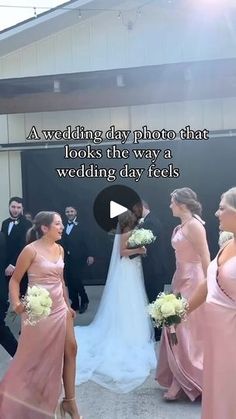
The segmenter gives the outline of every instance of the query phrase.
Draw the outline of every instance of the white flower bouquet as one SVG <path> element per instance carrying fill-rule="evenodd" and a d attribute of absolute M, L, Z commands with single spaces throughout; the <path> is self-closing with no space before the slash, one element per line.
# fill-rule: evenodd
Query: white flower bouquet
<path fill-rule="evenodd" d="M 169 328 L 170 334 L 171 343 L 174 345 L 178 343 L 174 325 L 179 324 L 186 316 L 187 311 L 188 307 L 188 303 L 186 299 L 181 296 L 181 294 L 170 294 L 160 293 L 157 298 L 154 302 L 148 305 L 148 312 L 152 318 L 156 327 L 161 327 L 166 326 Z"/>
<path fill-rule="evenodd" d="M 134 230 L 129 238 L 127 243 L 129 248 L 135 248 L 145 246 L 150 244 L 154 242 L 156 238 L 151 230 L 140 228 L 141 229 Z"/>
<path fill-rule="evenodd" d="M 27 314 L 27 318 L 24 323 L 28 325 L 32 325 L 33 326 L 38 323 L 41 319 L 45 319 L 49 316 L 51 312 L 52 300 L 49 293 L 47 289 L 37 285 L 31 286 L 33 287 L 28 287 L 26 295 L 21 299 L 22 303 L 25 307 L 25 310 Z"/>

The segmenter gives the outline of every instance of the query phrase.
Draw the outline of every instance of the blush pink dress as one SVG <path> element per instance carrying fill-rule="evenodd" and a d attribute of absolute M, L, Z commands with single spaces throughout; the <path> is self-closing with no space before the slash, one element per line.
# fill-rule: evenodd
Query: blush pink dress
<path fill-rule="evenodd" d="M 22 328 L 17 351 L 11 363 L 9 368 L 0 384 L 0 419 L 47 419 L 55 417 L 55 413 L 61 393 L 62 387 L 62 375 L 66 329 L 67 307 L 63 295 L 63 290 L 61 278 L 64 264 L 61 255 L 57 262 L 53 263 L 37 253 L 28 271 L 29 286 L 36 285 L 40 285 L 48 290 L 53 301 L 51 315 L 47 318 L 42 320 L 34 326 L 24 324 L 25 315 L 22 315 Z"/>
<path fill-rule="evenodd" d="M 208 270 L 208 293 L 206 303 L 206 315 L 204 321 L 204 331 L 205 335 L 204 352 L 203 394 L 202 395 L 202 419 L 236 419 L 236 394 L 235 390 L 236 376 L 236 256 L 232 257 L 218 268 L 218 255 L 210 264 Z"/>
<path fill-rule="evenodd" d="M 203 363 L 203 349 L 204 307 L 202 306 L 189 315 L 187 320 L 178 325 L 176 331 L 178 342 L 177 346 L 170 344 L 167 327 L 163 329 L 160 345 L 159 361 L 157 366 L 156 375 L 156 379 L 161 386 L 169 388 L 171 386 L 173 378 L 177 381 L 179 386 L 193 402 L 201 393 L 202 385 Z M 204 280 L 204 274 L 200 258 L 192 244 L 184 234 L 182 229 L 179 225 L 174 231 L 172 237 L 172 245 L 175 249 L 176 261 L 176 270 L 172 282 L 171 288 L 174 293 L 180 292 L 182 296 L 189 300 L 199 284 Z"/>

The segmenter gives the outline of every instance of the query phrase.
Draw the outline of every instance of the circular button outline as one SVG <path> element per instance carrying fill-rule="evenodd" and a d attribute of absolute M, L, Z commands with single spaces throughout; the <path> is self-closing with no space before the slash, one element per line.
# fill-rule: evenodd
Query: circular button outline
<path fill-rule="evenodd" d="M 119 185 L 112 185 L 105 188 L 101 191 L 99 193 L 94 201 L 93 210 L 94 217 L 97 223 L 102 229 L 108 233 L 116 229 L 118 221 L 118 216 L 110 218 L 110 205 L 111 201 L 116 202 L 131 211 L 134 205 L 142 201 L 137 193 L 131 188 L 127 186 L 118 184 Z"/>

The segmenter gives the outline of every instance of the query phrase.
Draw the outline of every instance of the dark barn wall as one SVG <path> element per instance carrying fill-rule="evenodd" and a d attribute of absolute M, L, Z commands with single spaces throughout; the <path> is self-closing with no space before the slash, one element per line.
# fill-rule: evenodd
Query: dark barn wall
<path fill-rule="evenodd" d="M 64 149 L 22 151 L 23 192 L 26 204 L 26 208 L 34 214 L 41 210 L 56 210 L 62 214 L 66 205 L 70 203 L 79 207 L 79 216 L 82 223 L 87 225 L 91 246 L 91 252 L 96 258 L 96 264 L 85 272 L 85 279 L 87 283 L 103 283 L 106 277 L 112 244 L 112 237 L 107 235 L 96 223 L 93 216 L 93 204 L 97 195 L 102 189 L 115 184 L 122 184 L 131 187 L 143 198 L 148 201 L 152 210 L 164 224 L 166 233 L 167 263 L 169 270 L 169 283 L 174 269 L 174 253 L 170 245 L 170 239 L 173 228 L 180 220 L 172 217 L 169 207 L 170 193 L 173 189 L 187 186 L 196 191 L 203 206 L 203 218 L 205 219 L 208 238 L 212 257 L 216 254 L 218 247 L 218 223 L 214 214 L 218 206 L 221 193 L 236 184 L 235 170 L 236 140 L 235 136 L 227 138 L 212 138 L 206 141 L 156 141 L 140 144 L 136 148 L 146 148 L 170 149 L 172 153 L 172 159 L 168 160 L 161 157 L 156 161 L 156 166 L 161 168 L 166 167 L 171 163 L 180 169 L 180 178 L 147 178 L 145 173 L 139 182 L 129 179 L 118 178 L 115 182 L 108 182 L 104 179 L 60 179 L 55 171 L 55 167 L 71 167 L 78 168 L 83 162 L 87 166 L 91 163 L 97 164 L 101 167 L 113 167 L 119 169 L 128 161 L 124 160 L 108 160 L 105 156 L 102 160 L 84 160 L 80 159 L 64 160 Z M 129 162 L 130 167 L 147 167 L 152 163 L 148 160 L 136 160 L 130 157 Z M 122 147 L 131 149 L 131 145 Z M 104 145 L 97 148 L 104 149 Z"/>

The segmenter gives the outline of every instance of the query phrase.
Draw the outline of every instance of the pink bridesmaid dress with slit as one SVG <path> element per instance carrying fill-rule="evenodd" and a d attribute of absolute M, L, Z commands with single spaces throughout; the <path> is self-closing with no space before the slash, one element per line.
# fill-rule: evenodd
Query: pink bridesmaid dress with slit
<path fill-rule="evenodd" d="M 202 407 L 202 419 L 236 419 L 236 393 L 235 389 L 236 385 L 236 256 L 232 257 L 219 267 L 218 264 L 218 255 L 210 264 L 208 270 L 208 293 L 206 303 L 206 315 L 204 321 L 204 331 L 205 335 L 204 344 L 204 361 Z"/>
<path fill-rule="evenodd" d="M 174 378 L 179 388 L 183 390 L 190 400 L 194 401 L 201 393 L 202 387 L 203 363 L 203 331 L 205 318 L 204 315 L 204 307 L 202 306 L 189 315 L 186 321 L 184 321 L 177 327 L 176 331 L 178 342 L 177 346 L 170 343 L 167 327 L 163 329 L 160 345 L 159 361 L 157 366 L 156 375 L 156 379 L 161 386 L 169 388 Z M 172 237 L 172 245 L 175 249 L 176 261 L 176 270 L 172 282 L 171 288 L 174 293 L 180 292 L 188 301 L 198 286 L 204 279 L 204 274 L 200 257 L 196 252 L 192 244 L 184 234 L 180 225 L 174 231 Z"/>
<path fill-rule="evenodd" d="M 0 384 L 0 419 L 45 419 L 54 418 L 56 410 L 62 389 L 62 377 L 66 329 L 67 307 L 63 295 L 62 278 L 64 263 L 61 255 L 56 263 L 47 260 L 37 252 L 28 272 L 29 286 L 40 285 L 48 290 L 53 301 L 51 313 L 48 318 L 42 320 L 34 326 L 24 324 L 25 314 L 22 317 L 22 325 L 17 352 L 11 362 L 9 368 Z"/>

